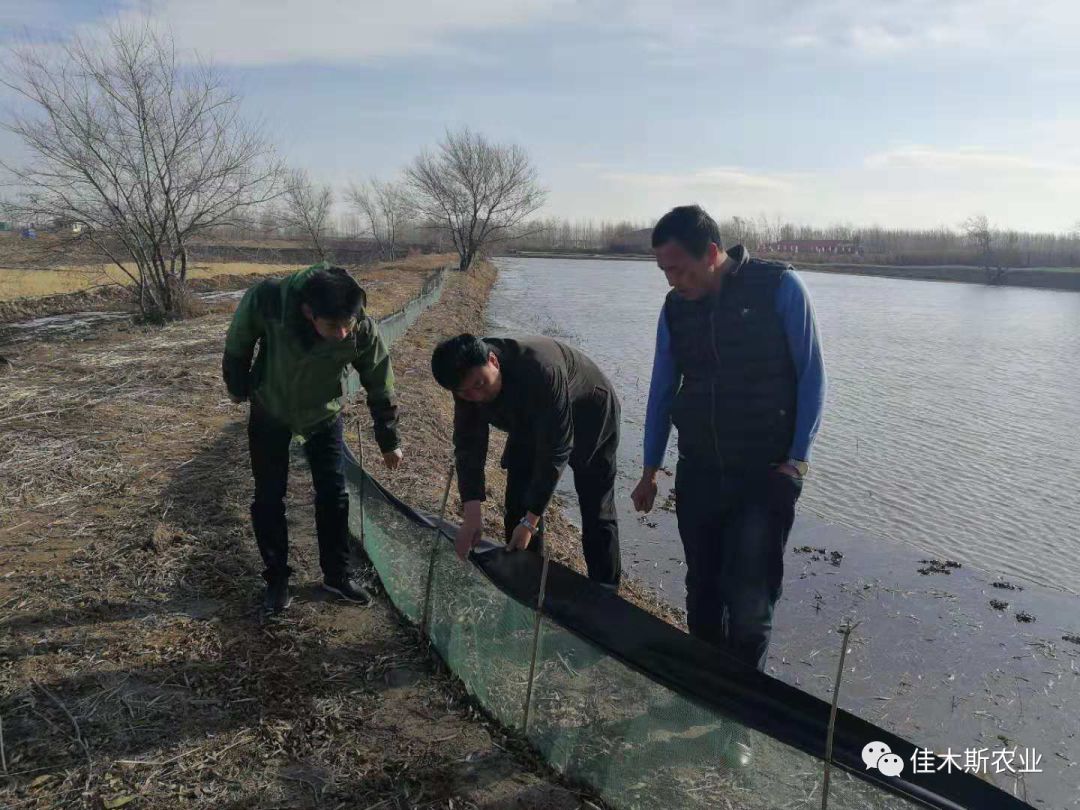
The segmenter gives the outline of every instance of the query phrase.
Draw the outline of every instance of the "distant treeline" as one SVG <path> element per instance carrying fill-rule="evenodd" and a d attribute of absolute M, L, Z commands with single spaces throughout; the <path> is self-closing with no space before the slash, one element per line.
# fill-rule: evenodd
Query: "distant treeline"
<path fill-rule="evenodd" d="M 1080 228 L 1071 233 L 1035 233 L 993 228 L 984 217 L 973 217 L 957 228 L 913 229 L 835 225 L 823 228 L 799 225 L 761 216 L 756 218 L 733 217 L 719 223 L 725 244 L 743 244 L 756 253 L 795 257 L 804 263 L 810 261 L 919 266 L 958 265 L 1025 268 L 1030 267 L 1080 267 Z M 505 244 L 507 250 L 567 252 L 646 253 L 650 250 L 651 223 L 628 221 L 573 221 L 553 218 L 531 222 L 528 233 Z"/>
<path fill-rule="evenodd" d="M 798 260 L 801 265 L 816 262 L 930 267 L 954 265 L 1001 268 L 1080 267 L 1080 227 L 1070 233 L 1039 233 L 997 229 L 983 217 L 972 217 L 955 228 L 915 229 L 837 225 L 817 227 L 789 223 L 779 219 L 761 216 L 754 218 L 732 217 L 719 223 L 725 245 L 744 244 L 754 253 Z M 527 221 L 517 237 L 494 245 L 495 252 L 524 251 L 564 253 L 649 254 L 652 222 L 638 221 L 573 220 L 549 218 Z M 455 248 L 436 223 L 409 219 L 401 224 L 398 243 L 400 250 L 451 251 Z M 302 237 L 269 216 L 264 221 L 216 229 L 217 237 L 224 240 L 272 240 Z M 369 240 L 371 235 L 357 215 L 338 216 L 328 231 L 336 240 Z"/>

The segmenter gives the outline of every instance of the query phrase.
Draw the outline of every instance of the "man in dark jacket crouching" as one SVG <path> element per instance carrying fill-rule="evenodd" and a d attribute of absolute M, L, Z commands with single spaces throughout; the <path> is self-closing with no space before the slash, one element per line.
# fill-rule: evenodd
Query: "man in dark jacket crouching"
<path fill-rule="evenodd" d="M 456 540 L 457 552 L 463 559 L 479 539 L 482 527 L 481 504 L 486 498 L 484 473 L 491 425 L 509 434 L 501 464 L 507 471 L 504 520 L 508 549 L 541 551 L 543 539 L 543 513 L 567 464 L 572 468 L 581 511 L 583 551 L 590 579 L 616 590 L 620 577 L 619 539 L 614 494 L 621 405 L 610 382 L 588 357 L 572 347 L 544 337 L 484 338 L 463 334 L 439 344 L 432 356 L 432 371 L 438 383 L 455 394 L 454 444 L 460 494 L 465 518 Z"/>

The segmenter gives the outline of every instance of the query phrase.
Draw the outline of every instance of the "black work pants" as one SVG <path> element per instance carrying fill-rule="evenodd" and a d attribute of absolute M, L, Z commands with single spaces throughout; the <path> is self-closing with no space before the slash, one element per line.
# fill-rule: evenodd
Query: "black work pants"
<path fill-rule="evenodd" d="M 579 501 L 582 526 L 582 543 L 589 579 L 610 586 L 617 586 L 620 580 L 621 568 L 618 525 L 614 491 L 617 471 L 618 423 L 618 406 L 616 401 L 614 422 L 616 428 L 587 461 L 576 461 L 572 455 L 570 462 Z M 511 459 L 507 466 L 507 481 L 504 518 L 507 543 L 527 510 L 523 502 L 532 474 L 532 459 L 524 457 Z M 538 553 L 542 552 L 544 523 L 541 519 L 539 532 L 533 537 L 528 550 Z"/>
<path fill-rule="evenodd" d="M 782 592 L 784 553 L 802 483 L 771 468 L 724 470 L 683 460 L 678 463 L 676 482 L 676 512 L 687 565 L 687 620 L 690 633 L 728 651 L 731 655 L 763 671 L 771 633 L 774 608 Z"/>
<path fill-rule="evenodd" d="M 268 581 L 291 574 L 288 564 L 288 531 L 285 500 L 289 471 L 289 458 L 292 432 L 253 403 L 248 426 L 250 456 L 255 485 L 251 514 L 256 541 L 265 566 L 264 577 Z M 343 469 L 343 420 L 338 416 L 306 439 L 303 448 L 310 467 L 315 494 L 315 515 L 321 568 L 327 580 L 339 580 L 350 574 L 348 522 L 349 505 Z"/>

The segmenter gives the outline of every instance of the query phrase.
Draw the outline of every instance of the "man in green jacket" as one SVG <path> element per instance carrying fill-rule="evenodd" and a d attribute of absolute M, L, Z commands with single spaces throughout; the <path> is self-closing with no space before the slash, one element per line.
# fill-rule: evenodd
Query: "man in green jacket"
<path fill-rule="evenodd" d="M 370 602 L 370 593 L 351 579 L 348 541 L 348 499 L 343 471 L 342 378 L 348 364 L 355 368 L 366 391 L 376 439 L 387 467 L 394 470 L 403 459 L 397 429 L 393 369 L 375 321 L 364 313 L 365 295 L 358 283 L 342 268 L 319 264 L 278 280 L 264 280 L 248 290 L 238 306 L 227 334 L 222 373 L 233 402 L 251 401 L 248 435 L 255 490 L 251 511 L 254 533 L 265 567 L 266 590 L 263 608 L 272 613 L 284 610 L 290 604 L 287 529 L 285 502 L 289 465 L 289 446 L 294 435 L 300 436 L 311 471 L 315 494 L 316 527 L 325 588 L 347 600 L 363 604 Z"/>

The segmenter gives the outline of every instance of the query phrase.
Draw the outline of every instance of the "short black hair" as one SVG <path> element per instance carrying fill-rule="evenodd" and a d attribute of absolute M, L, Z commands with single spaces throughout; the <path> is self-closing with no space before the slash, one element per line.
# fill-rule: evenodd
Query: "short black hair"
<path fill-rule="evenodd" d="M 315 269 L 302 287 L 301 298 L 311 309 L 314 317 L 334 320 L 342 320 L 361 314 L 366 304 L 366 295 L 360 285 L 344 268 L 333 266 L 326 266 Z"/>
<path fill-rule="evenodd" d="M 453 391 L 460 387 L 469 371 L 487 363 L 491 352 L 490 348 L 484 340 L 471 334 L 464 333 L 441 342 L 434 350 L 431 361 L 432 374 L 439 385 L 444 388 Z"/>
<path fill-rule="evenodd" d="M 718 224 L 703 208 L 696 204 L 676 207 L 661 217 L 653 229 L 651 239 L 652 248 L 656 248 L 670 241 L 675 241 L 694 257 L 700 259 L 704 257 L 710 243 L 715 243 L 720 250 L 724 249 Z"/>

